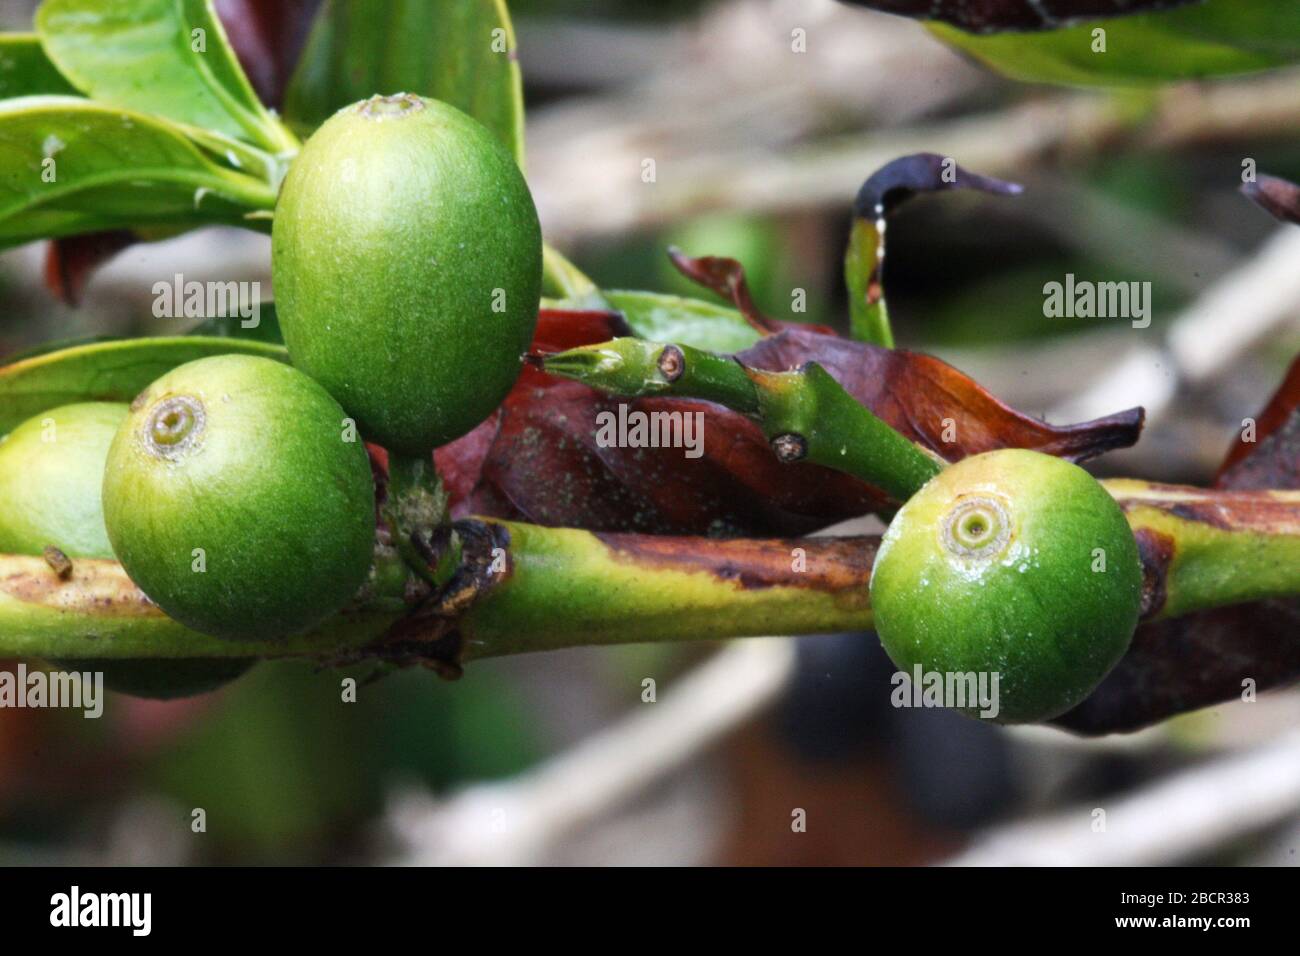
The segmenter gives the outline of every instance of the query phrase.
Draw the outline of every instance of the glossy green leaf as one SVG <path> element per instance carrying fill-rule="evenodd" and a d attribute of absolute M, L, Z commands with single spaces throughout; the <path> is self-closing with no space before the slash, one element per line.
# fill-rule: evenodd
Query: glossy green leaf
<path fill-rule="evenodd" d="M 37 28 L 48 56 L 79 89 L 101 102 L 167 117 L 173 121 L 243 138 L 275 153 L 295 148 L 294 140 L 261 103 L 247 79 L 208 0 L 45 0 L 37 14 Z"/>
<path fill-rule="evenodd" d="M 938 23 L 929 28 L 944 40 L 1009 77 L 1025 81 L 1077 85 L 1131 85 L 1259 71 L 1300 61 L 1300 5 L 1276 0 L 1209 0 L 1205 3 L 1163 12 L 1088 22 L 1070 28 L 1048 32 L 974 35 Z M 1094 52 L 1094 45 L 1103 35 L 1104 30 L 1105 52 Z"/>
<path fill-rule="evenodd" d="M 221 222 L 239 223 L 248 211 L 273 207 L 274 192 L 264 182 L 219 166 L 204 155 L 178 127 L 158 117 L 145 116 L 74 97 L 42 96 L 0 101 L 0 246 L 95 229 Z"/>
<path fill-rule="evenodd" d="M 411 92 L 445 101 L 474 117 L 490 129 L 522 160 L 523 118 L 522 84 L 513 30 L 504 0 L 327 0 L 316 19 L 285 99 L 285 118 L 307 133 L 342 107 L 372 95 Z"/>
<path fill-rule="evenodd" d="M 636 291 L 607 291 L 602 294 L 609 305 L 622 313 L 637 337 L 658 342 L 670 342 L 719 353 L 731 353 L 747 348 L 757 342 L 760 336 L 738 311 L 732 308 L 694 299 L 665 294 Z"/>
<path fill-rule="evenodd" d="M 159 376 L 182 364 L 212 355 L 235 353 L 262 356 L 286 362 L 289 356 L 282 346 L 245 339 L 205 336 L 170 337 L 104 341 L 73 346 L 23 359 L 0 368 L 0 435 L 40 412 L 69 403 L 89 401 L 130 401 Z"/>
<path fill-rule="evenodd" d="M 238 315 L 208 318 L 189 331 L 188 335 L 221 338 L 231 338 L 279 345 L 283 345 L 283 336 L 280 328 L 274 302 L 260 303 L 257 325 L 251 327 L 244 325 L 245 320 Z"/>
<path fill-rule="evenodd" d="M 39 94 L 74 94 L 76 90 L 48 59 L 36 34 L 0 34 L 0 99 Z"/>
<path fill-rule="evenodd" d="M 182 334 L 187 337 L 214 338 L 233 338 L 282 346 L 283 340 L 274 303 L 268 302 L 260 305 L 257 325 L 248 328 L 240 316 L 219 316 L 202 320 Z M 43 342 L 30 348 L 5 356 L 0 371 L 6 367 L 37 357 L 84 346 L 127 341 L 125 337 L 113 335 L 95 335 Z"/>
<path fill-rule="evenodd" d="M 114 335 L 95 335 L 91 336 L 81 336 L 42 342 L 29 348 L 5 355 L 3 359 L 4 365 L 0 365 L 0 372 L 10 366 L 48 354 L 73 348 L 98 344 L 123 341 L 125 337 Z"/>

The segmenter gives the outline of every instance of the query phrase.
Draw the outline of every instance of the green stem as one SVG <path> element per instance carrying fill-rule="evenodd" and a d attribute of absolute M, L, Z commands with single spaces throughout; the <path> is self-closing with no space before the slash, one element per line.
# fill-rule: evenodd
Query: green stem
<path fill-rule="evenodd" d="M 222 169 L 223 176 L 217 185 L 212 188 L 215 193 L 249 207 L 250 214 L 268 213 L 273 211 L 277 196 L 276 191 L 269 183 L 251 176 Z"/>
<path fill-rule="evenodd" d="M 760 414 L 778 457 L 784 461 L 809 461 L 849 474 L 880 488 L 902 503 L 942 470 L 943 463 L 906 438 L 858 402 L 819 364 L 809 363 L 797 372 L 751 372 L 759 386 Z"/>
<path fill-rule="evenodd" d="M 1207 608 L 1300 595 L 1300 491 L 1221 491 L 1116 478 L 1102 482 L 1124 510 L 1138 540 L 1147 578 L 1147 617 L 1172 617 Z"/>
<path fill-rule="evenodd" d="M 747 415 L 758 415 L 760 408 L 758 390 L 749 373 L 734 359 L 687 346 L 668 345 L 627 337 L 544 356 L 541 367 L 549 374 L 578 381 L 602 391 L 627 397 L 646 397 L 659 395 L 702 399 L 720 404 Z"/>
<path fill-rule="evenodd" d="M 467 545 L 462 570 L 475 562 L 481 571 L 476 595 L 458 615 L 441 618 L 460 632 L 462 660 L 575 646 L 859 630 L 871 627 L 868 581 L 878 539 L 865 537 L 770 540 L 722 540 L 641 535 L 611 535 L 479 519 L 461 524 L 462 530 L 487 529 L 500 545 L 478 555 Z M 63 581 L 41 557 L 0 555 L 0 657 L 82 658 L 306 656 L 321 659 L 383 653 L 382 636 L 395 624 L 427 606 L 416 604 L 429 590 L 411 587 L 411 574 L 397 556 L 380 551 L 379 567 L 358 604 L 309 634 L 262 642 L 239 642 L 202 636 L 171 621 L 137 590 L 114 561 L 74 559 L 71 578 Z M 1223 492 L 1114 479 L 1104 484 L 1124 509 L 1141 547 L 1145 581 L 1144 620 L 1170 617 L 1205 608 L 1300 595 L 1300 491 Z"/>
<path fill-rule="evenodd" d="M 570 261 L 557 250 L 548 244 L 543 244 L 543 294 L 549 297 L 556 298 L 569 302 L 600 300 L 600 292 L 596 284 Z"/>
<path fill-rule="evenodd" d="M 235 641 L 199 634 L 168 618 L 134 586 L 116 561 L 95 559 L 73 559 L 71 578 L 62 581 L 40 556 L 0 555 L 0 656 L 51 659 L 329 656 L 360 649 L 381 636 L 408 611 L 400 593 L 374 594 L 361 606 L 338 614 L 312 633 L 271 641 Z M 390 574 L 379 574 L 379 580 L 393 581 Z"/>
<path fill-rule="evenodd" d="M 453 622 L 461 631 L 465 659 L 592 644 L 713 639 L 736 636 L 851 630 L 870 627 L 868 578 L 877 538 L 732 541 L 640 535 L 609 535 L 504 522 L 473 521 L 504 543 L 500 554 L 466 556 L 482 560 L 481 595 Z M 40 557 L 0 555 L 0 656 L 46 658 L 233 657 L 335 657 L 385 652 L 381 637 L 409 613 L 419 614 L 427 587 L 408 599 L 410 573 L 389 567 L 376 573 L 364 600 L 311 633 L 279 640 L 234 641 L 203 636 L 170 620 L 131 583 L 117 562 L 74 559 L 71 579 L 63 580 Z"/>
<path fill-rule="evenodd" d="M 871 627 L 868 581 L 878 539 L 869 537 L 768 540 L 717 540 L 629 534 L 605 534 L 493 521 L 508 534 L 509 561 L 498 583 L 491 585 L 460 621 L 466 659 L 545 650 L 569 646 L 714 639 L 728 637 L 833 632 Z"/>
<path fill-rule="evenodd" d="M 209 129 L 187 126 L 185 130 L 187 135 L 203 149 L 242 175 L 251 176 L 265 183 L 269 190 L 270 205 L 259 204 L 257 208 L 262 211 L 273 211 L 275 199 L 289 163 L 296 154 L 297 146 L 286 152 L 272 153 L 251 144 Z"/>
<path fill-rule="evenodd" d="M 746 368 L 734 359 L 683 346 L 624 338 L 544 356 L 542 366 L 547 373 L 579 381 L 600 390 L 627 397 L 667 395 L 713 401 L 756 419 L 780 459 L 786 462 L 807 461 L 845 472 L 884 490 L 897 501 L 905 501 L 940 470 L 944 464 L 903 436 L 857 401 L 821 366 L 812 362 L 795 371 L 771 372 Z"/>
<path fill-rule="evenodd" d="M 271 128 L 269 135 L 269 140 L 273 150 L 273 154 L 286 165 L 295 157 L 302 147 L 302 141 L 284 120 L 276 114 L 270 114 Z"/>
<path fill-rule="evenodd" d="M 383 516 L 391 532 L 393 544 L 411 571 L 435 587 L 441 586 L 450 578 L 460 560 L 459 541 L 454 533 L 450 533 L 446 495 L 432 461 L 432 455 L 412 457 L 389 453 L 387 497 L 383 507 Z"/>

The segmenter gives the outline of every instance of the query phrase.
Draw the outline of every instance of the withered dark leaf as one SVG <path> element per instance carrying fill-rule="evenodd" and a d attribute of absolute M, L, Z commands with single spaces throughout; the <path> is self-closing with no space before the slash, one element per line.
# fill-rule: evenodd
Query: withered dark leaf
<path fill-rule="evenodd" d="M 939 20 L 973 33 L 988 33 L 1008 31 L 1030 31 L 1058 29 L 1084 20 L 1158 11 L 1201 1 L 1197 0 L 843 0 L 852 4 L 919 19 Z"/>
<path fill-rule="evenodd" d="M 1271 400 L 1254 419 L 1253 435 L 1244 429 L 1238 433 L 1215 479 L 1218 487 L 1266 489 L 1300 488 L 1300 356 L 1296 357 Z"/>
<path fill-rule="evenodd" d="M 885 499 L 865 485 L 842 474 L 811 466 L 782 466 L 776 459 L 758 426 L 732 411 L 705 403 L 666 399 L 625 400 L 607 397 L 577 383 L 560 383 L 547 388 L 526 388 L 513 395 L 503 408 L 476 486 L 458 512 L 489 513 L 507 503 L 511 510 L 498 516 L 522 518 L 541 524 L 671 534 L 802 534 L 846 516 L 885 506 Z M 630 412 L 701 413 L 703 456 L 687 459 L 682 448 L 604 448 L 596 442 L 596 416 L 604 411 L 617 415 L 620 403 Z"/>
<path fill-rule="evenodd" d="M 1017 184 L 972 173 L 960 167 L 950 158 L 931 153 L 918 153 L 899 158 L 878 169 L 862 185 L 853 204 L 853 223 L 845 254 L 845 277 L 850 299 L 850 322 L 852 338 L 887 345 L 893 344 L 885 303 L 884 272 L 886 253 L 886 221 L 893 211 L 917 193 L 968 189 L 1002 195 L 1018 195 L 1023 189 Z"/>
<path fill-rule="evenodd" d="M 259 97 L 267 105 L 278 108 L 282 105 L 283 94 L 306 39 L 313 18 L 322 0 L 215 0 L 215 8 L 240 63 Z"/>
<path fill-rule="evenodd" d="M 659 398 L 626 401 L 629 411 L 702 414 L 702 456 L 687 459 L 682 448 L 606 448 L 596 444 L 597 414 L 616 411 L 621 403 L 574 382 L 559 383 L 532 369 L 492 420 L 436 454 L 457 514 L 475 513 L 606 531 L 631 530 L 659 533 L 800 534 L 867 512 L 890 512 L 897 504 L 877 489 L 835 471 L 808 464 L 783 465 L 776 460 L 759 426 L 744 416 L 711 403 Z M 1053 427 L 1010 409 L 960 372 L 930 356 L 857 343 L 811 329 L 791 328 L 765 339 L 736 357 L 755 367 L 777 371 L 817 360 L 861 401 L 904 434 L 950 459 L 1003 446 L 1029 447 L 1077 460 L 1135 442 L 1141 426 L 1140 409 L 1079 426 Z M 574 345 L 584 321 L 595 342 L 607 340 L 608 325 L 552 310 L 539 322 L 536 348 L 553 351 L 561 340 Z"/>
<path fill-rule="evenodd" d="M 761 341 L 736 357 L 746 364 L 773 372 L 793 367 L 816 360 L 852 395 L 898 431 L 950 461 L 1002 447 L 1029 448 L 1077 462 L 1088 459 L 1113 449 L 1131 446 L 1139 437 L 1144 417 L 1142 409 L 1136 408 L 1090 422 L 1057 427 L 1011 409 L 966 375 L 934 356 L 905 350 L 889 349 L 802 329 L 788 329 L 777 336 Z"/>
<path fill-rule="evenodd" d="M 675 268 L 687 278 L 707 288 L 731 302 L 751 326 L 765 336 L 779 330 L 786 325 L 764 315 L 754 302 L 748 286 L 743 265 L 735 259 L 716 256 L 692 257 L 671 246 L 668 251 L 668 257 Z"/>
<path fill-rule="evenodd" d="M 951 158 L 932 153 L 918 153 L 895 159 L 880 168 L 864 182 L 854 201 L 854 216 L 873 220 L 889 213 L 918 193 L 966 189 L 1001 195 L 1019 195 L 1024 189 L 1018 184 L 970 172 L 956 164 Z"/>
<path fill-rule="evenodd" d="M 118 253 L 139 240 L 132 230 L 112 230 L 65 237 L 49 241 L 46 247 L 44 278 L 46 286 L 55 296 L 68 305 L 79 304 L 86 283 L 94 271 Z"/>
<path fill-rule="evenodd" d="M 631 334 L 622 315 L 616 312 L 593 310 L 561 310 L 541 309 L 531 348 L 536 352 L 553 352 Z M 438 449 L 435 455 L 436 465 L 454 504 L 467 500 L 479 482 L 484 463 L 495 439 L 501 415 L 500 409 L 467 435 Z M 511 394 L 503 405 L 523 400 L 530 394 L 529 390 L 551 386 L 557 381 L 526 364 Z M 494 499 L 494 506 L 476 512 L 501 517 L 518 517 Z M 480 494 L 485 499 L 490 493 L 486 486 Z"/>
<path fill-rule="evenodd" d="M 711 290 L 732 302 L 751 325 L 764 335 L 775 331 L 774 322 L 759 311 L 748 288 L 743 267 L 736 259 L 713 256 L 691 257 L 674 247 L 670 247 L 667 254 L 671 262 L 685 277 Z"/>
<path fill-rule="evenodd" d="M 1300 185 L 1270 175 L 1260 174 L 1255 181 L 1243 183 L 1240 189 L 1243 194 L 1276 218 L 1285 222 L 1300 224 Z"/>
<path fill-rule="evenodd" d="M 1253 679 L 1259 691 L 1289 683 L 1300 674 L 1300 601 L 1279 600 L 1214 609 L 1139 626 L 1127 655 L 1086 701 L 1053 722 L 1067 729 L 1089 735 L 1130 732 L 1189 711 L 1240 698 L 1245 678 Z"/>

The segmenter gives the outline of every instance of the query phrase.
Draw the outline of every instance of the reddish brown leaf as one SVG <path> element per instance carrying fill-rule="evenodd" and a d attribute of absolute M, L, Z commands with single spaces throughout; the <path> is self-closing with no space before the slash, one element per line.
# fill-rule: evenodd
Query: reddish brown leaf
<path fill-rule="evenodd" d="M 1255 679 L 1258 691 L 1285 684 L 1300 676 L 1300 601 L 1269 601 L 1248 605 L 1220 608 L 1139 626 L 1127 655 L 1087 700 L 1054 722 L 1068 729 L 1091 735 L 1134 731 L 1185 712 L 1241 697 L 1245 678 Z"/>
<path fill-rule="evenodd" d="M 1001 447 L 1029 448 L 1077 462 L 1111 450 L 1132 445 L 1140 434 L 1144 415 L 1139 407 L 1091 422 L 1067 426 L 1053 426 L 1013 410 L 960 371 L 934 357 L 921 353 L 890 349 L 800 329 L 789 329 L 738 354 L 739 360 L 753 367 L 774 371 L 796 367 L 808 361 L 817 361 L 851 394 L 897 430 L 950 461 Z"/>
<path fill-rule="evenodd" d="M 830 327 L 808 323 L 780 321 L 766 316 L 757 307 L 748 288 L 744 267 L 738 260 L 725 257 L 709 256 L 696 258 L 688 256 L 676 248 L 670 248 L 668 254 L 670 261 L 684 276 L 730 301 L 750 324 L 764 336 L 790 328 L 804 328 L 830 335 L 837 334 Z"/>
<path fill-rule="evenodd" d="M 260 99 L 268 105 L 277 108 L 281 105 L 284 92 L 304 44 L 320 0 L 216 0 L 215 8 L 239 61 Z"/>
<path fill-rule="evenodd" d="M 616 412 L 620 401 L 576 383 L 556 380 L 530 367 L 496 415 L 462 438 L 436 451 L 435 458 L 457 516 L 475 514 L 602 530 L 653 530 L 662 533 L 738 533 L 755 528 L 772 529 L 773 533 L 804 533 L 839 519 L 847 509 L 857 514 L 886 506 L 886 499 L 858 481 L 815 466 L 786 467 L 777 462 L 759 427 L 743 416 L 713 404 L 654 398 L 626 402 L 632 411 L 702 413 L 704 457 L 687 460 L 681 448 L 602 448 L 595 443 L 596 417 L 602 410 Z M 547 310 L 540 315 L 533 350 L 555 351 L 628 333 L 618 313 Z"/>
<path fill-rule="evenodd" d="M 544 353 L 560 351 L 586 344 L 633 334 L 621 312 L 607 310 L 542 309 L 539 314 L 531 351 Z"/>
<path fill-rule="evenodd" d="M 500 409 L 466 435 L 434 451 L 435 466 L 453 505 L 460 512 L 459 506 L 469 498 L 479 483 L 485 459 L 490 451 L 498 429 L 500 414 Z M 490 511 L 484 513 L 499 517 L 517 517 L 504 512 Z M 520 386 L 516 385 L 512 398 L 520 392 Z"/>
<path fill-rule="evenodd" d="M 715 256 L 691 257 L 674 247 L 668 249 L 668 257 L 675 268 L 687 278 L 711 290 L 734 304 L 750 325 L 762 334 L 767 335 L 779 330 L 779 323 L 765 316 L 757 307 L 748 288 L 743 265 L 735 259 Z"/>
<path fill-rule="evenodd" d="M 884 506 L 884 499 L 855 479 L 815 466 L 783 466 L 775 459 L 760 429 L 742 415 L 705 403 L 666 399 L 623 400 L 608 397 L 577 383 L 565 382 L 546 388 L 527 388 L 516 392 L 503 408 L 477 484 L 468 499 L 453 505 L 457 514 L 472 513 L 521 518 L 542 524 L 581 527 L 597 530 L 631 530 L 669 534 L 737 534 L 760 529 L 766 534 L 801 534 L 844 517 Z M 603 448 L 596 443 L 596 416 L 604 410 L 616 414 L 621 402 L 631 411 L 701 413 L 704 456 L 688 460 L 683 448 Z"/>
<path fill-rule="evenodd" d="M 622 315 L 616 312 L 597 310 L 563 310 L 541 309 L 532 345 L 532 352 L 549 353 L 631 334 Z M 454 506 L 461 506 L 478 485 L 485 460 L 495 440 L 501 414 L 500 409 L 468 434 L 438 449 L 435 454 L 435 463 Z M 531 389 L 543 389 L 559 383 L 530 365 L 526 365 L 505 405 L 526 401 Z M 505 510 L 492 510 L 504 506 L 504 499 L 491 498 L 486 487 L 479 497 L 485 502 L 492 501 L 490 510 L 477 509 L 479 513 L 502 517 L 520 517 Z"/>
<path fill-rule="evenodd" d="M 776 460 L 760 428 L 746 417 L 711 403 L 659 398 L 620 402 L 573 382 L 559 383 L 532 369 L 492 420 L 436 454 L 457 515 L 473 513 L 606 531 L 632 530 L 662 533 L 799 534 L 863 513 L 890 511 L 896 504 L 876 489 L 839 473 L 810 464 L 783 465 Z M 1034 448 L 1077 460 L 1135 441 L 1142 419 L 1138 410 L 1093 423 L 1057 428 L 1016 413 L 953 368 L 929 356 L 883 349 L 803 328 L 792 328 L 763 340 L 737 358 L 756 367 L 777 371 L 816 360 L 878 414 L 908 436 L 952 459 L 1006 445 Z M 621 403 L 631 411 L 701 413 L 703 426 L 703 456 L 688 459 L 681 448 L 606 448 L 596 445 L 597 414 L 616 411 Z M 596 342 L 608 339 L 609 324 L 585 313 L 553 312 L 539 323 L 538 341 L 573 346 L 586 333 Z"/>
<path fill-rule="evenodd" d="M 988 33 L 1006 31 L 1029 31 L 1061 28 L 1077 21 L 1155 11 L 1179 6 L 1199 0 L 844 0 L 849 3 L 914 18 L 937 20 L 951 24 L 973 33 Z"/>
<path fill-rule="evenodd" d="M 1266 439 L 1259 443 L 1259 451 L 1235 465 L 1220 477 L 1219 486 L 1245 489 L 1249 488 L 1264 489 L 1268 488 L 1287 489 L 1300 489 L 1300 413 L 1294 413 Z"/>
<path fill-rule="evenodd" d="M 78 304 L 90 275 L 101 265 L 137 241 L 137 236 L 129 230 L 114 230 L 66 237 L 52 240 L 47 244 L 44 271 L 44 277 L 47 288 L 62 301 L 70 305 Z"/>
<path fill-rule="evenodd" d="M 1300 447 L 1300 357 L 1296 357 L 1278 390 L 1263 410 L 1256 416 L 1253 442 L 1243 440 L 1244 435 L 1239 433 L 1216 477 L 1216 485 L 1223 487 L 1248 488 L 1300 488 L 1300 455 L 1272 448 L 1274 440 L 1292 449 Z"/>

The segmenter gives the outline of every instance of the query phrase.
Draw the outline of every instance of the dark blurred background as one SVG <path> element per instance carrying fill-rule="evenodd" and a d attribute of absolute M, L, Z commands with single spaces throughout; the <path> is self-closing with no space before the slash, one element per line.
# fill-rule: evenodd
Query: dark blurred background
<path fill-rule="evenodd" d="M 1296 862 L 1300 831 L 1299 742 L 1300 697 L 1293 690 L 1189 715 L 1132 736 L 1087 740 L 1044 728 L 1004 730 L 942 712 L 890 707 L 891 666 L 872 634 L 849 634 L 704 646 L 636 646 L 475 663 L 458 683 L 410 671 L 360 686 L 358 703 L 342 703 L 340 679 L 369 671 L 321 671 L 302 663 L 264 664 L 220 693 L 170 704 L 113 696 L 101 721 L 61 712 L 0 710 L 0 862 L 386 862 L 880 864 L 1047 859 L 1053 862 Z M 1097 473 L 1207 482 L 1243 420 L 1260 409 L 1300 345 L 1300 243 L 1237 194 L 1244 159 L 1273 174 L 1300 180 L 1300 72 L 1142 91 L 1098 92 L 1020 85 L 974 66 L 912 22 L 822 0 L 634 3 L 629 0 L 514 0 L 528 106 L 528 171 L 548 237 L 606 288 L 640 288 L 703 295 L 670 268 L 665 247 L 741 259 L 759 305 L 780 318 L 845 325 L 841 259 L 852 197 L 864 177 L 893 156 L 924 149 L 1027 186 L 1019 199 L 957 194 L 916 200 L 891 221 L 887 284 L 899 344 L 940 354 L 1019 409 L 1063 423 L 1145 404 L 1150 423 L 1139 447 L 1106 457 Z M 235 230 L 210 230 L 127 250 L 91 280 L 80 308 L 60 306 L 40 282 L 40 245 L 0 253 L 0 355 L 55 338 L 168 330 L 149 310 L 152 282 L 172 276 L 269 281 L 269 240 Z M 1153 283 L 1153 323 L 1043 317 L 1043 287 L 1065 276 Z M 1149 840 L 1088 839 L 1095 808 Z M 0 0 L 0 27 L 29 30 L 33 3 Z M 193 809 L 206 810 L 207 832 L 190 832 Z M 656 182 L 641 182 L 641 159 L 656 160 Z M 806 30 L 807 53 L 791 52 L 794 28 Z M 795 290 L 806 292 L 807 312 L 790 313 Z M 645 679 L 655 680 L 656 702 L 642 700 Z"/>

